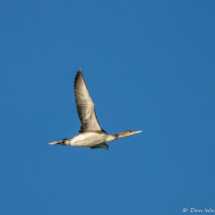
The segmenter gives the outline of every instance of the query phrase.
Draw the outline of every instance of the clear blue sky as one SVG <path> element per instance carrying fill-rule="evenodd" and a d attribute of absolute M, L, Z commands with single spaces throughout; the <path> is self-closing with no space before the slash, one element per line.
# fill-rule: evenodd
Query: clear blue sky
<path fill-rule="evenodd" d="M 0 200 L 0 214 L 5 215 L 21 214 L 26 215 L 60 215 L 82 215 L 97 214 L 102 215 L 183 214 L 182 209 L 215 207 L 215 75 L 215 1 L 210 0 L 164 1 L 117 0 L 103 1 L 98 0 L 32 1 L 23 0 L 15 1 L 1 0 L 0 5 L 0 120 L 0 135 L 1 139 L 0 158 L 1 183 Z M 74 95 L 73 84 L 76 72 L 81 67 L 91 96 L 95 103 L 96 113 L 102 128 L 109 133 L 113 134 L 128 130 L 143 130 L 143 132 L 128 138 L 123 138 L 109 144 L 109 150 L 82 148 L 66 146 L 51 146 L 47 143 L 76 136 L 81 125 L 77 114 Z"/>

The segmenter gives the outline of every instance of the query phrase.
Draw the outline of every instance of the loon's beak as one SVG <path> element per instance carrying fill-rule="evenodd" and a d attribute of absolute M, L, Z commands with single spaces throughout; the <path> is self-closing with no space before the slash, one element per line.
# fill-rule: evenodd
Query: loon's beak
<path fill-rule="evenodd" d="M 133 131 L 135 135 L 136 134 L 142 132 L 142 130 L 140 131 Z"/>

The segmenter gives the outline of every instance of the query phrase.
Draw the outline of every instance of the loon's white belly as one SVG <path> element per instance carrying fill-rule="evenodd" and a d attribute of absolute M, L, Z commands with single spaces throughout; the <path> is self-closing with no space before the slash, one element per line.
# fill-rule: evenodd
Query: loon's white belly
<path fill-rule="evenodd" d="M 70 145 L 74 146 L 85 147 L 91 147 L 97 145 L 101 143 L 105 143 L 107 141 L 108 135 L 109 134 L 104 133 L 90 132 L 87 132 L 79 134 L 70 140 Z"/>

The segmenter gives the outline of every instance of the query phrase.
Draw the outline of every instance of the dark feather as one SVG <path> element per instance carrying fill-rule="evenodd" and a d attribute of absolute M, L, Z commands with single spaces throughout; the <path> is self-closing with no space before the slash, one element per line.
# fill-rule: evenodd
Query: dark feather
<path fill-rule="evenodd" d="M 99 144 L 95 146 L 89 147 L 92 149 L 102 148 L 108 150 L 109 146 L 105 143 L 100 143 L 102 144 Z"/>

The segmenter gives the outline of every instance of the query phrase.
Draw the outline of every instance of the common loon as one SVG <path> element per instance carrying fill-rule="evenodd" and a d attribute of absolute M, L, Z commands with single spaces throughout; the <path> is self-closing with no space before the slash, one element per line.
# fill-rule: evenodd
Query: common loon
<path fill-rule="evenodd" d="M 109 146 L 105 142 L 111 142 L 119 138 L 131 136 L 138 133 L 143 131 L 133 131 L 129 130 L 113 135 L 107 133 L 101 128 L 99 124 L 95 113 L 94 102 L 90 96 L 83 77 L 81 69 L 78 69 L 75 79 L 74 85 L 75 97 L 77 107 L 77 111 L 82 125 L 78 135 L 70 139 L 64 139 L 60 141 L 55 141 L 48 144 L 52 145 L 54 144 L 65 145 L 69 145 L 81 147 L 89 147 L 92 149 L 101 148 L 109 150 L 108 149 Z"/>

